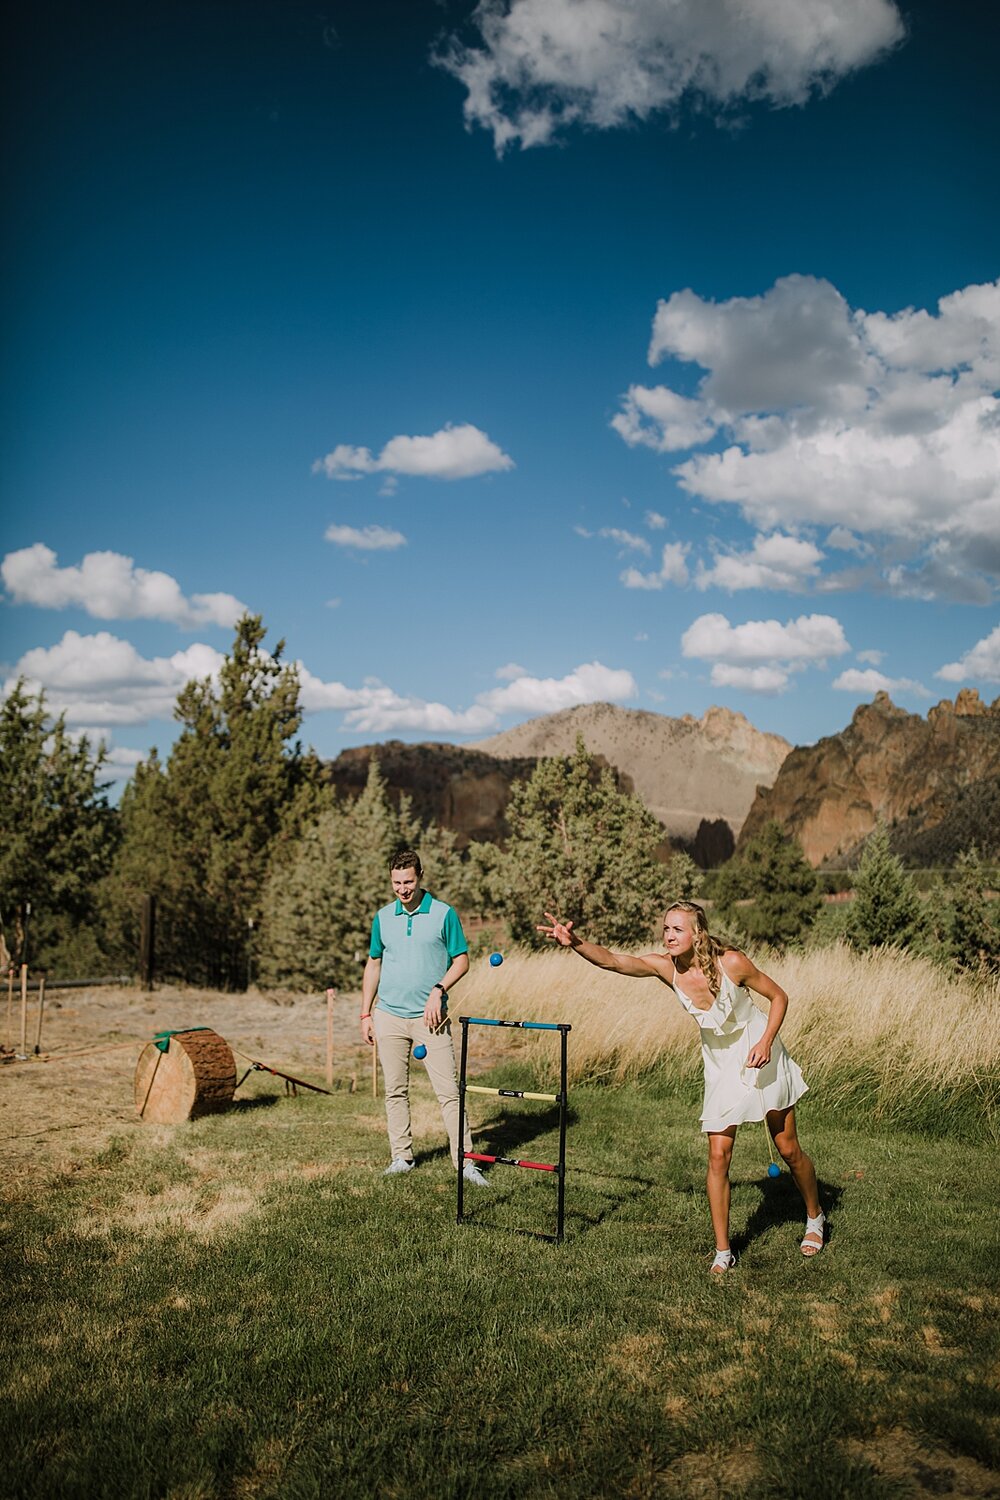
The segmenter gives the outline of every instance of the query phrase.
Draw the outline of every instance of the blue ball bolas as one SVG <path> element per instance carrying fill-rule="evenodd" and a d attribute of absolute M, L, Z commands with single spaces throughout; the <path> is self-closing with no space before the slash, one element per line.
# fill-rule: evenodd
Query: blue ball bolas
<path fill-rule="evenodd" d="M 503 962 L 503 955 L 498 951 L 490 954 L 489 958 L 489 962 L 492 967 L 499 967 Z"/>
<path fill-rule="evenodd" d="M 773 1160 L 769 1165 L 767 1171 L 767 1175 L 771 1178 L 776 1178 L 781 1175 L 780 1168 Z"/>
<path fill-rule="evenodd" d="M 427 1051 L 426 1044 L 420 1043 L 413 1048 L 413 1055 L 415 1059 L 422 1060 L 426 1057 Z"/>

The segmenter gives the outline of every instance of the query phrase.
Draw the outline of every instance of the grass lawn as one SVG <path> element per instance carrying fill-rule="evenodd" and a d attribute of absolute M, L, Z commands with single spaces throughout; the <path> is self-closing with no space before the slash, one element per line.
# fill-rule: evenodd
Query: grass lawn
<path fill-rule="evenodd" d="M 282 1097 L 269 1080 L 232 1112 L 182 1127 L 149 1127 L 86 1165 L 2 1206 L 5 1307 L 1 1494 L 22 1497 L 170 1497 L 535 1496 L 860 1497 L 919 1494 L 998 1495 L 1000 1450 L 995 1156 L 992 1146 L 869 1125 L 805 1100 L 799 1110 L 801 1139 L 815 1159 L 833 1232 L 825 1253 L 808 1263 L 796 1251 L 804 1215 L 788 1174 L 769 1182 L 763 1127 L 744 1127 L 736 1147 L 733 1205 L 739 1269 L 721 1282 L 707 1273 L 712 1251 L 696 1100 L 657 1087 L 574 1088 L 568 1150 L 566 1243 L 554 1245 L 555 1183 L 549 1175 L 496 1167 L 489 1190 L 467 1189 L 468 1225 L 456 1227 L 454 1181 L 435 1104 L 421 1070 L 415 1087 L 420 1169 L 399 1180 L 380 1176 L 387 1159 L 382 1102 L 360 1095 Z M 546 1106 L 480 1098 L 471 1101 L 478 1149 L 556 1160 L 556 1116 Z M 530 1077 L 510 1064 L 493 1082 L 528 1088 Z"/>

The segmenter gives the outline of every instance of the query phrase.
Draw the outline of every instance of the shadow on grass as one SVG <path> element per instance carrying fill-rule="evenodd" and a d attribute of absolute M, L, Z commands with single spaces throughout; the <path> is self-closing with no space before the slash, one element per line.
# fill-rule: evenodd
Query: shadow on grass
<path fill-rule="evenodd" d="M 642 1197 L 655 1185 L 652 1179 L 625 1173 L 617 1174 L 566 1166 L 566 1203 L 564 1215 L 565 1238 L 576 1238 L 599 1225 L 625 1205 Z M 477 1131 L 477 1147 L 486 1154 L 516 1157 L 522 1148 L 538 1137 L 559 1129 L 559 1108 L 553 1107 L 515 1115 L 503 1115 L 484 1123 Z M 466 1223 L 553 1243 L 557 1242 L 557 1234 L 501 1224 L 495 1219 L 495 1210 L 515 1200 L 518 1195 L 514 1179 L 508 1188 L 493 1189 L 488 1202 L 469 1193 L 465 1195 L 464 1218 Z M 598 1201 L 587 1211 L 573 1204 L 574 1187 Z M 577 1113 L 571 1107 L 567 1111 L 567 1127 L 577 1122 Z M 496 1180 L 496 1172 L 502 1168 L 493 1168 L 490 1174 L 491 1188 Z"/>
<path fill-rule="evenodd" d="M 733 1237 L 732 1248 L 740 1254 L 755 1240 L 770 1230 L 791 1223 L 804 1226 L 805 1211 L 802 1198 L 789 1174 L 784 1171 L 780 1179 L 773 1180 L 764 1175 L 753 1183 L 760 1191 L 760 1200 L 752 1212 L 742 1233 Z M 820 1179 L 818 1184 L 821 1205 L 828 1219 L 839 1205 L 843 1191 L 841 1187 Z M 828 1223 L 826 1234 L 829 1241 L 830 1231 Z"/>
<path fill-rule="evenodd" d="M 241 1113 L 263 1108 L 269 1108 L 283 1101 L 287 1096 L 282 1093 L 256 1095 L 245 1098 L 233 1099 L 223 1113 Z"/>

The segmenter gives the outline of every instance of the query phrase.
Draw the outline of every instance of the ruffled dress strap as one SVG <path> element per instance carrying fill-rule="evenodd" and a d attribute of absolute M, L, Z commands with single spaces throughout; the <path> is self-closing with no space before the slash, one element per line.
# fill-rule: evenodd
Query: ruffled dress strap
<path fill-rule="evenodd" d="M 749 1017 L 737 1014 L 737 1001 L 744 992 L 741 987 L 737 986 L 723 970 L 719 994 L 708 1009 L 702 1009 L 694 1005 L 678 986 L 676 980 L 676 973 L 671 987 L 683 1008 L 689 1013 L 703 1032 L 709 1032 L 719 1036 L 731 1036 L 737 1034 L 745 1028 Z"/>

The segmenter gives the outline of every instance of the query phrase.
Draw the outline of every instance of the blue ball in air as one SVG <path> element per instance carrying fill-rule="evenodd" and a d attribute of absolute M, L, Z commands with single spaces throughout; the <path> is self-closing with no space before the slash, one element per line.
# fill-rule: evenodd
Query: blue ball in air
<path fill-rule="evenodd" d="M 767 1173 L 770 1178 L 776 1178 L 780 1176 L 780 1168 L 776 1163 L 772 1162 L 768 1165 Z"/>
<path fill-rule="evenodd" d="M 413 1056 L 418 1060 L 422 1060 L 425 1058 L 427 1051 L 426 1045 L 421 1043 L 416 1045 L 413 1049 Z"/>
<path fill-rule="evenodd" d="M 491 966 L 496 967 L 500 966 L 503 962 L 503 955 L 499 952 L 492 952 L 489 957 L 489 962 Z"/>

